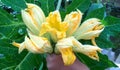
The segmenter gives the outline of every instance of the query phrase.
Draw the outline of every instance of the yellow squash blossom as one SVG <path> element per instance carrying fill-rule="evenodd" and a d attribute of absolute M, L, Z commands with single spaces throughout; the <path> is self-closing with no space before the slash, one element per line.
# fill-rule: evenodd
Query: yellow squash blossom
<path fill-rule="evenodd" d="M 14 45 L 18 47 L 19 47 L 19 52 L 20 52 L 24 49 L 26 49 L 31 52 L 36 53 L 50 53 L 54 52 L 57 54 L 61 54 L 63 59 L 63 61 L 65 65 L 69 65 L 73 64 L 76 58 L 76 57 L 74 54 L 74 52 L 77 52 L 82 53 L 95 60 L 99 60 L 99 58 L 97 52 L 99 52 L 102 50 L 96 45 L 95 40 L 95 38 L 99 36 L 102 31 L 104 30 L 104 26 L 102 24 L 99 19 L 95 18 L 92 18 L 85 21 L 81 24 L 80 25 L 82 17 L 82 12 L 78 10 L 70 13 L 71 14 L 67 14 L 63 22 L 61 19 L 61 17 L 59 11 L 50 12 L 50 14 L 45 18 L 44 14 L 41 9 L 37 6 L 33 4 L 27 4 L 28 6 L 29 7 L 24 10 L 22 10 L 22 17 L 24 22 L 28 28 L 28 36 L 25 37 L 25 41 L 24 42 L 19 44 L 20 43 L 13 42 L 13 46 Z M 86 44 L 84 45 L 77 41 L 81 39 L 88 40 L 92 40 L 93 45 L 90 45 Z M 51 39 L 55 44 L 55 48 L 54 47 L 51 43 Z M 44 35 L 50 35 L 49 39 Z M 53 51 L 54 48 L 55 50 Z"/>
<path fill-rule="evenodd" d="M 27 30 L 29 35 L 29 39 L 26 35 L 25 40 L 25 41 L 21 43 L 12 42 L 14 43 L 12 43 L 13 45 L 18 47 L 19 49 L 19 53 L 23 51 L 25 49 L 26 49 L 33 53 L 52 53 L 53 51 L 53 49 L 50 43 L 47 38 L 43 37 L 39 37 L 39 33 L 40 31 L 41 25 L 45 20 L 45 16 L 42 10 L 37 5 L 33 4 L 27 3 L 28 8 L 26 8 L 26 9 L 21 11 L 22 17 L 22 18 L 28 29 Z"/>
<path fill-rule="evenodd" d="M 58 41 L 57 40 L 56 49 L 56 53 L 61 53 L 62 55 L 63 60 L 66 66 L 67 65 L 73 64 L 71 63 L 75 61 L 75 54 L 74 56 L 73 52 L 79 52 L 84 54 L 88 56 L 93 59 L 98 60 L 99 60 L 99 58 L 97 54 L 97 52 L 99 52 L 102 50 L 98 47 L 97 46 L 95 42 L 95 37 L 98 37 L 100 33 L 104 30 L 104 26 L 101 24 L 100 20 L 96 18 L 92 18 L 87 20 L 84 22 L 79 26 L 82 15 L 83 14 L 79 11 L 77 14 L 77 18 L 79 18 L 75 20 L 72 20 L 76 18 L 76 17 L 75 17 L 71 19 L 72 18 L 70 17 L 74 15 L 73 12 L 68 15 L 71 15 L 71 16 L 65 18 L 66 19 L 68 19 L 64 21 L 67 21 L 69 23 L 69 27 L 71 27 L 67 30 L 66 34 L 68 35 L 66 35 L 67 37 L 62 39 Z M 90 40 L 91 39 L 94 46 L 90 45 L 83 45 L 78 41 L 76 41 L 81 39 L 88 40 Z M 67 51 L 64 51 L 64 49 L 67 49 Z M 71 59 L 69 57 L 70 55 Z M 68 52 L 70 52 L 71 50 L 71 53 Z M 74 13 L 76 13 L 75 11 Z M 71 49 L 72 46 L 72 50 Z M 66 60 L 67 59 L 69 60 Z"/>
<path fill-rule="evenodd" d="M 66 32 L 68 28 L 68 23 L 67 22 L 63 22 L 61 21 L 61 17 L 59 11 L 54 11 L 53 13 L 52 11 L 46 19 L 46 22 L 42 23 L 42 26 L 40 32 L 40 36 L 44 35 L 45 33 L 49 32 L 53 41 L 56 42 L 58 42 L 56 41 L 66 37 Z"/>
<path fill-rule="evenodd" d="M 82 14 L 78 9 L 77 12 L 71 12 L 70 14 L 66 15 L 65 19 L 63 20 L 68 23 L 69 23 L 69 25 L 68 29 L 66 33 L 67 33 L 67 37 L 71 36 L 76 30 L 78 27 L 81 21 L 82 17 Z"/>
<path fill-rule="evenodd" d="M 73 36 L 78 40 L 82 39 L 86 40 L 90 40 L 91 38 L 93 45 L 97 45 L 96 44 L 94 41 L 95 37 L 98 37 L 100 33 L 104 30 L 104 27 L 101 23 L 99 19 L 95 18 L 90 18 L 92 19 L 89 19 L 83 22 L 80 26 L 76 31 Z"/>
<path fill-rule="evenodd" d="M 40 9 L 37 5 L 33 4 L 27 3 L 28 8 L 26 8 L 26 9 L 21 11 L 22 17 L 23 20 L 26 25 L 30 31 L 36 35 L 39 35 L 41 25 L 45 20 L 45 16 L 41 8 Z"/>
<path fill-rule="evenodd" d="M 82 45 L 78 40 L 77 42 L 77 38 L 76 40 L 73 36 L 59 40 L 57 44 L 56 45 L 55 52 L 58 53 L 60 52 L 61 53 L 64 60 L 65 65 L 69 65 L 73 63 L 75 59 L 75 56 L 73 52 L 79 52 L 84 54 L 88 56 L 93 59 L 98 60 L 99 60 L 99 58 L 97 54 L 97 52 L 100 52 L 102 50 L 100 48 L 96 46 L 89 45 L 85 44 L 87 45 Z M 65 50 L 67 51 L 64 51 Z"/>
<path fill-rule="evenodd" d="M 53 52 L 50 42 L 46 39 L 48 38 L 45 38 L 33 35 L 29 33 L 29 37 L 30 37 L 29 39 L 26 35 L 25 40 L 25 41 L 19 44 L 20 43 L 13 42 L 13 45 L 17 46 L 19 49 L 19 53 L 23 51 L 25 49 L 26 49 L 33 53 L 52 53 L 52 50 Z"/>

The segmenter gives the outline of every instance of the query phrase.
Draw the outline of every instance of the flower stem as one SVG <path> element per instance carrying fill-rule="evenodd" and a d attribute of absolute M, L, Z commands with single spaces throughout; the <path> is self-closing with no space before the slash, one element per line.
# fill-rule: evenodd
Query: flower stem
<path fill-rule="evenodd" d="M 58 0 L 58 1 L 57 5 L 56 10 L 59 10 L 62 2 L 62 0 Z"/>
<path fill-rule="evenodd" d="M 96 46 L 98 45 L 96 43 L 95 40 L 94 36 L 91 40 L 93 45 Z"/>

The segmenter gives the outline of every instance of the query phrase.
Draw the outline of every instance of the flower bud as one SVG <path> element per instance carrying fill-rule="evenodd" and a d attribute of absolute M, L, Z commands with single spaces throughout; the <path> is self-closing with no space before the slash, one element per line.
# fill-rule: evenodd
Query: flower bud
<path fill-rule="evenodd" d="M 29 33 L 29 36 L 31 41 L 35 46 L 35 47 L 39 49 L 37 50 L 42 50 L 44 51 L 39 51 L 39 53 L 52 53 L 53 50 L 51 45 L 47 38 L 36 36 Z"/>
<path fill-rule="evenodd" d="M 71 36 L 76 30 L 78 27 L 81 21 L 82 17 L 82 12 L 78 10 L 74 12 L 69 13 L 71 14 L 66 15 L 65 20 L 64 18 L 64 22 L 70 23 L 69 24 L 69 26 L 67 32 L 67 37 Z"/>
<path fill-rule="evenodd" d="M 42 22 L 46 21 L 45 20 L 45 16 L 42 10 L 41 9 L 41 8 L 34 4 L 31 4 L 27 3 L 28 8 L 26 8 L 26 9 L 21 11 L 22 15 L 22 18 L 24 22 L 28 28 L 33 34 L 38 35 L 39 35 L 40 29 Z"/>
<path fill-rule="evenodd" d="M 23 51 L 22 50 L 26 49 L 31 52 L 34 53 L 52 53 L 53 50 L 52 47 L 49 42 L 46 38 L 40 37 L 30 34 L 29 35 L 30 38 L 29 39 L 26 35 L 25 40 L 22 44 L 21 42 L 21 44 L 13 42 L 13 45 L 19 47 L 19 53 Z"/>
<path fill-rule="evenodd" d="M 83 47 L 79 47 L 75 48 L 75 46 L 73 50 L 76 52 L 78 52 L 88 56 L 89 57 L 95 60 L 98 60 L 99 62 L 99 57 L 97 52 L 101 52 L 101 49 L 98 47 L 90 45 L 83 45 Z"/>
<path fill-rule="evenodd" d="M 78 41 L 77 41 L 74 37 L 72 42 L 74 46 L 73 45 L 73 50 L 74 52 L 78 52 L 88 56 L 89 57 L 95 60 L 98 60 L 99 62 L 99 57 L 97 53 L 97 52 L 101 52 L 101 49 L 99 47 L 90 45 L 83 45 Z"/>
<path fill-rule="evenodd" d="M 79 39 L 83 39 L 88 40 L 93 38 L 94 37 L 98 37 L 100 33 L 104 30 L 104 27 L 101 23 L 99 19 L 95 18 L 90 18 L 92 19 L 89 19 L 82 23 L 78 29 L 74 34 L 74 37 L 79 40 Z"/>

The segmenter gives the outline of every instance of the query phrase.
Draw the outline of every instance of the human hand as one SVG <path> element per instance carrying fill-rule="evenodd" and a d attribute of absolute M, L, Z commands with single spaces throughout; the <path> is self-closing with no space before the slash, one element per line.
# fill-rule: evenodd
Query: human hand
<path fill-rule="evenodd" d="M 62 61 L 62 56 L 60 55 L 53 54 L 49 54 L 47 57 L 47 64 L 48 70 L 89 70 L 89 68 L 85 65 L 82 63 L 77 59 L 76 60 L 72 65 L 68 66 L 64 66 L 63 59 Z"/>

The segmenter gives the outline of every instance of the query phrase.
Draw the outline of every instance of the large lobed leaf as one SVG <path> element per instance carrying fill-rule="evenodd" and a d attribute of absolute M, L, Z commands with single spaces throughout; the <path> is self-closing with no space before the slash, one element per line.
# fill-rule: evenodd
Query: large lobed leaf
<path fill-rule="evenodd" d="M 120 19 L 119 18 L 111 17 L 113 16 L 108 16 L 106 17 L 102 20 L 102 21 L 105 26 L 106 24 L 106 26 L 104 30 L 99 37 L 100 38 L 96 38 L 98 39 L 96 40 L 99 47 L 104 48 L 114 48 L 115 46 L 113 43 L 110 39 L 111 36 L 116 37 L 120 32 Z"/>
<path fill-rule="evenodd" d="M 3 3 L 7 5 L 7 6 L 11 6 L 14 10 L 20 12 L 21 10 L 26 8 L 27 7 L 24 0 L 1 0 L 2 2 Z"/>
<path fill-rule="evenodd" d="M 12 23 L 13 17 L 13 16 L 9 14 L 4 10 L 0 8 L 0 25 L 2 25 Z"/>
<path fill-rule="evenodd" d="M 61 9 L 60 11 L 62 15 L 62 18 L 64 18 L 66 14 L 68 14 L 73 11 L 78 9 L 83 12 L 83 13 L 87 11 L 91 3 L 90 0 L 72 0 L 72 3 L 67 6 L 66 6 L 64 10 Z"/>
<path fill-rule="evenodd" d="M 44 67 L 46 66 L 44 65 L 46 62 L 45 62 L 45 59 L 43 55 L 40 55 L 40 54 L 32 54 L 32 53 L 28 53 L 24 59 L 21 62 L 15 69 L 15 70 L 47 70 L 47 69 L 45 69 Z M 44 68 L 44 69 L 43 69 Z"/>
<path fill-rule="evenodd" d="M 108 26 L 109 25 L 120 24 L 120 18 L 117 18 L 112 16 L 109 16 L 105 17 L 104 21 L 103 19 L 104 25 Z"/>
<path fill-rule="evenodd" d="M 92 3 L 88 10 L 87 14 L 88 14 L 92 11 L 103 7 L 102 3 Z"/>
<path fill-rule="evenodd" d="M 80 53 L 76 53 L 76 55 L 79 60 L 90 68 L 90 70 L 105 70 L 106 68 L 113 67 L 117 67 L 113 62 L 109 60 L 107 56 L 100 53 L 98 53 L 99 57 L 99 61 L 94 60 L 85 55 Z"/>
<path fill-rule="evenodd" d="M 1 57 L 0 58 L 0 70 L 3 69 L 14 69 L 17 65 L 17 63 L 18 65 L 20 61 L 21 63 L 21 61 L 25 56 L 27 52 L 23 52 L 20 54 L 18 54 L 18 48 L 12 46 L 12 41 L 17 41 L 21 42 L 23 39 L 26 33 L 25 26 L 22 22 L 15 22 L 13 19 L 15 18 L 11 17 L 13 16 L 9 14 L 5 11 L 1 9 L 0 10 L 0 54 L 4 55 Z"/>
<path fill-rule="evenodd" d="M 116 24 L 112 25 L 106 26 L 104 30 L 101 34 L 96 40 L 97 43 L 99 47 L 104 48 L 114 48 L 115 46 L 111 40 L 110 39 L 111 36 L 116 37 L 120 32 L 120 24 Z"/>
<path fill-rule="evenodd" d="M 88 13 L 85 19 L 85 20 L 91 18 L 97 18 L 102 20 L 104 17 L 105 12 L 105 8 L 103 6 L 102 8 L 98 8 Z"/>
<path fill-rule="evenodd" d="M 44 12 L 47 17 L 49 13 L 55 10 L 55 8 L 54 4 L 55 0 L 39 0 L 35 2 L 35 3 L 41 7 Z"/>
<path fill-rule="evenodd" d="M 4 55 L 0 57 L 0 70 L 2 69 L 6 69 L 10 68 L 11 69 L 15 69 L 13 68 L 17 66 L 18 63 L 19 65 L 19 61 L 20 63 L 21 61 L 25 56 L 27 52 L 23 52 L 20 54 L 18 54 L 18 48 L 12 46 L 11 44 L 11 40 L 7 39 L 0 39 L 0 54 Z"/>
<path fill-rule="evenodd" d="M 91 0 L 73 0 L 73 1 L 70 5 L 66 7 L 66 13 L 70 13 L 72 11 L 76 9 L 80 9 L 83 13 L 84 12 L 89 8 L 91 2 L 89 1 Z"/>
<path fill-rule="evenodd" d="M 34 0 L 24 0 L 28 3 L 34 3 L 36 1 Z"/>

